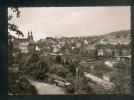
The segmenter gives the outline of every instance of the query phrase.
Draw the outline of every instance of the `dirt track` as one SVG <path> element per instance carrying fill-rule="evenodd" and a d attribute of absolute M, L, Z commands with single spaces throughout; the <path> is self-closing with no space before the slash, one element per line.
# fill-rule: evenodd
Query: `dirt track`
<path fill-rule="evenodd" d="M 66 94 L 64 89 L 61 88 L 54 85 L 51 85 L 46 83 L 34 81 L 30 81 L 32 85 L 34 85 L 40 95 L 44 95 L 49 94 L 53 95 L 56 94 Z"/>

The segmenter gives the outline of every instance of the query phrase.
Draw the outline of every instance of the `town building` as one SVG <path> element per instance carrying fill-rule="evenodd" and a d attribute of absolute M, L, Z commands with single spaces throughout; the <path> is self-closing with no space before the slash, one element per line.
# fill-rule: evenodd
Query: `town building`
<path fill-rule="evenodd" d="M 23 53 L 27 53 L 31 51 L 32 50 L 34 50 L 34 45 L 35 47 L 32 33 L 32 31 L 29 33 L 28 31 L 28 37 L 26 38 L 20 38 L 14 39 L 14 43 L 13 41 L 15 47 L 18 47 L 21 51 Z"/>
<path fill-rule="evenodd" d="M 122 44 L 125 45 L 129 45 L 130 41 L 128 40 L 109 40 L 109 44 L 114 45 Z"/>
<path fill-rule="evenodd" d="M 100 39 L 98 42 L 98 44 L 105 45 L 109 44 L 109 43 L 108 39 Z"/>
<path fill-rule="evenodd" d="M 103 56 L 104 54 L 104 53 L 103 49 L 98 49 L 98 56 Z"/>

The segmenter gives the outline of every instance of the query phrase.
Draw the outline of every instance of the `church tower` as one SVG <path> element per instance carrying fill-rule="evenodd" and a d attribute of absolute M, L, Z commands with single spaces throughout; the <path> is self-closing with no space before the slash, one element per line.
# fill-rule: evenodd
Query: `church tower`
<path fill-rule="evenodd" d="M 30 33 L 28 30 L 28 35 L 27 40 L 28 38 L 29 42 L 33 42 L 33 38 L 32 31 Z"/>
<path fill-rule="evenodd" d="M 33 37 L 32 32 L 31 30 L 30 41 L 33 41 Z"/>

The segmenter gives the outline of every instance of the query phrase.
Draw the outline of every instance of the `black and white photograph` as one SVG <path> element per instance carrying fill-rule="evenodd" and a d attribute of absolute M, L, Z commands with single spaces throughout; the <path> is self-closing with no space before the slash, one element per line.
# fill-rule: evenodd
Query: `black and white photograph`
<path fill-rule="evenodd" d="M 83 7 L 8 7 L 8 95 L 48 95 L 89 94 L 131 94 L 131 11 L 130 6 L 87 6 Z"/>

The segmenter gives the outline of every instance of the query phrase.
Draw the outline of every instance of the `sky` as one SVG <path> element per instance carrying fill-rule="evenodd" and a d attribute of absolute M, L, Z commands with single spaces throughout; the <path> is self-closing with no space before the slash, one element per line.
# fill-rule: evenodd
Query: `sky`
<path fill-rule="evenodd" d="M 116 31 L 125 30 L 130 29 L 131 25 L 130 22 L 130 6 L 108 6 L 106 7 L 27 7 L 19 8 L 20 12 L 21 10 L 20 17 L 21 18 L 18 18 L 14 17 L 10 22 L 15 24 L 19 26 L 19 29 L 23 32 L 25 37 L 27 37 L 27 33 L 32 30 L 33 36 L 35 41 L 48 37 L 53 37 L 57 36 L 59 37 L 63 36 L 66 37 L 85 36 L 91 36 L 104 34 Z M 8 9 L 8 13 L 11 14 L 10 9 Z"/>

